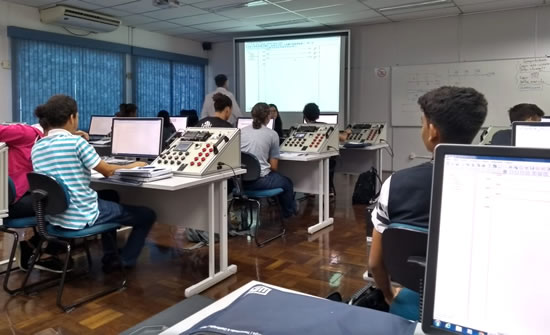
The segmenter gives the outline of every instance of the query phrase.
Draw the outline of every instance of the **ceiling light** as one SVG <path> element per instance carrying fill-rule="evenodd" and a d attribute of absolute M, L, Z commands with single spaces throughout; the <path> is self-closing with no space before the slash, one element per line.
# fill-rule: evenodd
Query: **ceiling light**
<path fill-rule="evenodd" d="M 256 1 L 252 1 L 244 4 L 243 6 L 246 7 L 254 7 L 266 5 L 269 4 L 265 1 L 263 0 L 260 0 Z"/>
<path fill-rule="evenodd" d="M 152 3 L 153 6 L 161 8 L 176 8 L 181 6 L 181 4 L 179 0 L 153 0 Z"/>
<path fill-rule="evenodd" d="M 450 0 L 429 0 L 431 1 L 426 1 L 420 2 L 401 5 L 396 6 L 379 8 L 378 11 L 382 12 L 387 11 L 391 11 L 405 9 L 418 8 L 425 7 L 442 4 L 450 4 Z"/>
<path fill-rule="evenodd" d="M 276 22 L 270 23 L 260 24 L 256 25 L 262 28 L 266 28 L 280 26 L 294 25 L 297 24 L 310 22 L 308 19 L 304 18 L 302 19 L 298 19 L 283 21 Z"/>

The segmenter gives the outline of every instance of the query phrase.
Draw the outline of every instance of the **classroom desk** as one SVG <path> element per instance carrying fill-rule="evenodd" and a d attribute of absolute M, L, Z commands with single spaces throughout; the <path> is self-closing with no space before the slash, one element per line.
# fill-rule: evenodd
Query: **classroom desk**
<path fill-rule="evenodd" d="M 295 192 L 301 192 L 315 194 L 319 195 L 319 219 L 318 223 L 308 227 L 308 233 L 312 234 L 324 228 L 333 224 L 334 220 L 329 214 L 329 158 L 338 155 L 337 150 L 318 154 L 306 154 L 282 152 L 279 161 L 279 166 L 278 171 L 282 174 L 290 178 L 293 182 Z"/>
<path fill-rule="evenodd" d="M 161 333 L 159 335 L 178 335 L 187 330 L 202 320 L 215 313 L 227 307 L 241 295 L 252 287 L 259 284 L 280 290 L 285 292 L 298 294 L 301 295 L 308 295 L 303 293 L 264 283 L 257 281 L 251 281 L 210 305 L 190 316 Z M 418 324 L 414 335 L 424 335 L 421 329 L 421 325 Z"/>
<path fill-rule="evenodd" d="M 184 226 L 190 228 L 201 229 L 209 232 L 209 241 L 215 241 L 214 233 L 218 230 L 220 238 L 219 246 L 220 250 L 219 271 L 215 272 L 216 258 L 215 247 L 216 243 L 209 243 L 209 277 L 202 281 L 185 289 L 185 296 L 190 297 L 207 289 L 237 272 L 237 265 L 228 265 L 227 186 L 227 179 L 233 176 L 233 171 L 225 171 L 198 178 L 178 176 L 171 178 L 138 185 L 126 184 L 117 184 L 101 178 L 101 175 L 94 173 L 92 177 L 92 187 L 97 190 L 106 189 L 116 190 L 119 194 L 122 203 L 133 205 L 144 205 L 154 210 L 157 214 L 157 222 Z M 235 175 L 245 174 L 246 169 L 235 169 Z"/>
<path fill-rule="evenodd" d="M 384 149 L 389 147 L 389 145 L 384 143 L 385 144 L 378 144 L 361 148 L 346 148 L 342 145 L 340 145 L 340 155 L 337 160 L 337 163 L 335 168 L 335 172 L 353 175 L 358 175 L 369 170 L 373 165 L 377 169 L 380 176 L 381 176 L 383 170 L 382 159 Z"/>

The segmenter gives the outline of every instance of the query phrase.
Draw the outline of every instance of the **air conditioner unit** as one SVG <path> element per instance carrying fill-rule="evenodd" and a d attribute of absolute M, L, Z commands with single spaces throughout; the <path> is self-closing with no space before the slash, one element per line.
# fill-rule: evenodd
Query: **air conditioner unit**
<path fill-rule="evenodd" d="M 120 26 L 121 21 L 113 17 L 93 12 L 65 6 L 57 6 L 40 10 L 40 18 L 43 23 L 59 25 L 97 33 L 104 32 L 110 32 L 115 30 Z"/>

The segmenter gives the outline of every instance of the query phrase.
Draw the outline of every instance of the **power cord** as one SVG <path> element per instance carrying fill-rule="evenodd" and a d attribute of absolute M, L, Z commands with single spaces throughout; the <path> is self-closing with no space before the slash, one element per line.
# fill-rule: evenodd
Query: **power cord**
<path fill-rule="evenodd" d="M 380 139 L 381 144 L 383 142 L 387 144 L 389 146 L 384 148 L 389 155 L 393 158 L 394 156 L 394 152 L 393 148 L 390 143 L 385 140 L 386 139 Z"/>

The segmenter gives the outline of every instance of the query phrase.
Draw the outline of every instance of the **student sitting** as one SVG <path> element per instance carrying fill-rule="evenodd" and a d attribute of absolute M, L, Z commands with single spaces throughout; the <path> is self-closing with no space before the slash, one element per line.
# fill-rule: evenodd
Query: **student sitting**
<path fill-rule="evenodd" d="M 270 110 L 270 116 L 274 121 L 274 125 L 273 130 L 275 130 L 281 140 L 283 137 L 283 127 L 282 120 L 279 114 L 278 107 L 274 104 L 269 104 Z"/>
<path fill-rule="evenodd" d="M 284 218 L 288 218 L 296 214 L 297 208 L 294 196 L 293 184 L 290 179 L 276 172 L 278 167 L 279 151 L 279 138 L 276 132 L 266 127 L 270 120 L 270 113 L 269 106 L 264 103 L 257 103 L 253 108 L 251 113 L 253 120 L 253 125 L 241 129 L 241 151 L 253 155 L 259 160 L 261 169 L 260 178 L 254 182 L 245 184 L 245 188 L 253 190 L 258 189 L 266 189 L 281 188 L 285 191 L 279 195 L 279 199 L 282 209 Z"/>
<path fill-rule="evenodd" d="M 185 117 L 187 117 L 187 127 L 196 127 L 197 124 L 199 119 L 198 120 L 197 111 L 195 110 L 190 110 L 182 109 L 180 112 L 180 116 Z"/>
<path fill-rule="evenodd" d="M 514 106 L 508 111 L 511 124 L 512 123 L 518 121 L 525 121 L 540 122 L 542 117 L 544 113 L 538 106 L 534 104 L 523 103 Z M 495 145 L 512 146 L 512 129 L 505 129 L 499 131 L 494 134 L 491 140 L 491 145 Z"/>
<path fill-rule="evenodd" d="M 144 245 L 145 240 L 156 218 L 155 213 L 150 209 L 143 207 L 121 205 L 115 202 L 98 199 L 98 194 L 90 188 L 91 170 L 95 170 L 107 177 L 112 175 L 116 169 L 129 168 L 146 165 L 143 161 L 124 166 L 110 165 L 100 159 L 93 147 L 80 137 L 72 135 L 78 124 L 78 116 L 76 100 L 64 95 L 57 95 L 52 97 L 43 105 L 38 106 L 35 111 L 41 125 L 47 132 L 47 136 L 38 141 L 32 149 L 32 163 L 35 171 L 53 177 L 67 188 L 69 207 L 64 213 L 48 217 L 49 223 L 66 229 L 78 229 L 110 222 L 115 222 L 133 227 L 127 242 L 121 253 L 123 265 L 127 267 L 132 267 L 136 265 L 137 259 Z M 102 238 L 104 251 L 103 264 L 104 271 L 109 272 L 119 266 L 115 257 L 116 245 L 111 242 L 116 241 L 116 236 L 112 239 Z"/>
<path fill-rule="evenodd" d="M 430 207 L 433 163 L 429 162 L 396 172 L 383 183 L 377 205 L 372 213 L 372 221 L 374 228 L 369 258 L 369 267 L 377 285 L 382 291 L 387 303 L 391 304 L 396 294 L 391 286 L 389 276 L 383 262 L 382 237 L 383 232 L 390 223 L 398 223 L 428 227 Z M 449 87 L 441 87 L 425 94 L 419 98 L 418 102 L 422 111 L 422 125 L 421 136 L 427 150 L 433 152 L 435 147 L 440 143 L 470 144 L 483 124 L 487 114 L 487 101 L 482 94 L 471 88 Z"/>
<path fill-rule="evenodd" d="M 221 93 L 215 93 L 212 98 L 214 102 L 215 116 L 207 116 L 200 120 L 196 126 L 196 127 L 209 128 L 213 127 L 216 128 L 233 128 L 232 124 L 228 122 L 228 121 L 231 116 L 232 112 L 232 103 L 231 99 L 227 96 Z"/>
<path fill-rule="evenodd" d="M 119 107 L 119 112 L 115 114 L 115 117 L 137 117 L 137 107 L 135 104 L 131 103 L 129 104 L 121 104 Z"/>
<path fill-rule="evenodd" d="M 165 110 L 160 110 L 157 116 L 163 118 L 163 143 L 165 143 L 176 131 L 176 129 L 173 123 L 171 122 L 169 113 Z"/>

